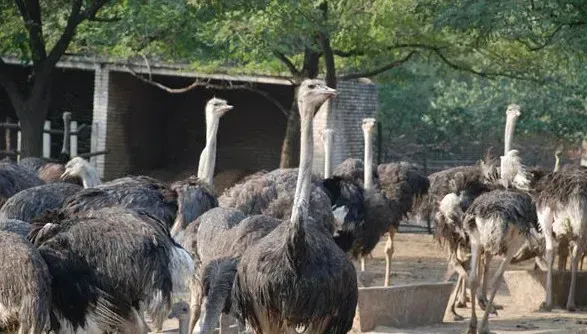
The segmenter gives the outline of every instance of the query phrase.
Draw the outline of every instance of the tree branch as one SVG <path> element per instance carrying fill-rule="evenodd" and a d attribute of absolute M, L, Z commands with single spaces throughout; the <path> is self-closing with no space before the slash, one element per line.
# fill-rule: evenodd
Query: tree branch
<path fill-rule="evenodd" d="M 339 77 L 340 80 L 347 80 L 360 78 L 365 77 L 371 77 L 384 72 L 400 65 L 408 61 L 411 57 L 417 53 L 416 51 L 412 51 L 403 58 L 369 71 L 365 72 L 347 74 Z"/>
<path fill-rule="evenodd" d="M 282 105 L 278 100 L 274 98 L 267 92 L 247 84 L 241 84 L 237 85 L 228 80 L 226 85 L 211 84 L 210 80 L 203 80 L 197 79 L 189 85 L 181 88 L 172 88 L 164 85 L 151 79 L 152 77 L 149 69 L 148 78 L 145 77 L 135 72 L 132 68 L 125 66 L 126 69 L 129 73 L 143 82 L 147 83 L 172 94 L 179 94 L 187 92 L 197 87 L 200 87 L 208 89 L 223 90 L 246 90 L 260 95 L 269 101 L 283 113 L 286 118 L 289 114 L 289 110 Z"/>
<path fill-rule="evenodd" d="M 33 62 L 36 63 L 43 61 L 47 56 L 45 43 L 43 38 L 42 21 L 39 0 L 15 0 L 17 6 L 22 17 L 24 24 L 29 36 L 29 44 L 32 56 Z"/>
<path fill-rule="evenodd" d="M 276 57 L 287 67 L 294 77 L 298 76 L 301 74 L 300 73 L 296 67 L 290 59 L 282 53 L 276 50 L 272 51 Z"/>

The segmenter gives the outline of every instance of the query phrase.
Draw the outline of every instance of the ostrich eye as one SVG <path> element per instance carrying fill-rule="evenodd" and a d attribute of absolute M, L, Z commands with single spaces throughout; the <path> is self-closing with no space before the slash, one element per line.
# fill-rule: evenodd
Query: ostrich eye
<path fill-rule="evenodd" d="M 307 86 L 309 87 L 307 88 L 311 89 L 315 89 L 316 87 L 316 85 L 312 84 Z"/>

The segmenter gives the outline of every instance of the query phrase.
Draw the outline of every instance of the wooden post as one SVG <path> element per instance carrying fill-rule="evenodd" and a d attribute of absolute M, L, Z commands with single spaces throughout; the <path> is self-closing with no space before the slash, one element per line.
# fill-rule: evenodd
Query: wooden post
<path fill-rule="evenodd" d="M 70 128 L 72 133 L 70 136 L 70 156 L 73 157 L 78 155 L 78 141 L 77 132 L 78 126 L 77 121 L 71 121 Z"/>
<path fill-rule="evenodd" d="M 50 158 L 51 154 L 51 137 L 50 133 L 43 133 L 43 157 L 46 158 Z M 51 128 L 51 122 L 50 120 L 46 120 L 44 126 L 44 130 L 50 130 Z"/>
<path fill-rule="evenodd" d="M 22 138 L 20 126 L 20 122 L 18 122 L 19 127 L 17 133 L 17 163 L 20 159 L 20 155 L 22 143 Z"/>
<path fill-rule="evenodd" d="M 5 129 L 5 148 L 6 152 L 10 152 L 11 150 L 11 129 L 7 127 Z M 10 123 L 11 122 L 11 118 L 9 117 L 6 118 L 6 123 Z"/>

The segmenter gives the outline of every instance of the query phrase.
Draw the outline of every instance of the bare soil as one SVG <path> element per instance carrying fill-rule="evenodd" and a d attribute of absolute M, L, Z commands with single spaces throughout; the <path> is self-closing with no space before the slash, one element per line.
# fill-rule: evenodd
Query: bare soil
<path fill-rule="evenodd" d="M 393 285 L 438 282 L 442 281 L 446 268 L 446 253 L 433 239 L 432 235 L 420 234 L 397 234 L 395 238 L 391 280 Z M 503 282 L 495 300 L 497 304 L 501 305 L 505 308 L 499 311 L 497 316 L 491 315 L 489 325 L 493 334 L 518 333 L 534 334 L 541 333 L 587 333 L 587 309 L 572 313 L 561 310 L 555 310 L 549 313 L 519 311 L 512 305 L 507 288 Z M 446 322 L 440 325 L 407 329 L 378 328 L 370 334 L 389 333 L 408 333 L 412 334 L 433 333 L 466 333 L 471 309 L 457 309 L 458 313 L 463 316 L 465 320 L 453 322 Z M 366 260 L 366 273 L 359 273 L 360 284 L 364 286 L 378 286 L 383 285 L 385 266 L 384 251 L 386 236 L 380 242 L 372 254 L 374 258 Z M 177 322 L 169 320 L 166 324 L 166 333 L 177 333 Z M 519 265 L 512 266 L 507 270 L 531 269 L 533 265 L 530 261 Z M 497 268 L 499 259 L 494 259 L 493 268 Z M 482 311 L 478 309 L 477 316 L 482 316 Z M 357 262 L 357 272 L 361 271 Z"/>

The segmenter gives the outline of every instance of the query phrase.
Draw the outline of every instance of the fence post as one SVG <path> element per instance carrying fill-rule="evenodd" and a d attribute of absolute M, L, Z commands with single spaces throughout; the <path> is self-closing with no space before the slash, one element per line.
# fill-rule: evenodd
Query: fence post
<path fill-rule="evenodd" d="M 11 129 L 8 127 L 6 127 L 5 130 L 5 148 L 6 152 L 10 152 L 11 150 Z M 6 118 L 6 123 L 10 124 L 11 122 L 11 118 L 9 117 Z"/>
<path fill-rule="evenodd" d="M 70 140 L 70 157 L 74 157 L 78 155 L 78 139 L 77 132 L 78 126 L 77 121 L 71 121 L 70 127 L 71 131 Z"/>
<path fill-rule="evenodd" d="M 20 122 L 18 122 L 18 125 L 19 127 L 17 131 L 17 162 L 20 161 L 20 157 L 21 157 L 20 153 L 22 148 L 22 137 L 21 133 Z"/>
<path fill-rule="evenodd" d="M 43 157 L 46 158 L 50 158 L 51 154 L 51 134 L 49 133 L 44 132 L 43 135 Z M 44 130 L 50 130 L 51 128 L 51 122 L 50 120 L 46 120 L 44 126 Z"/>

